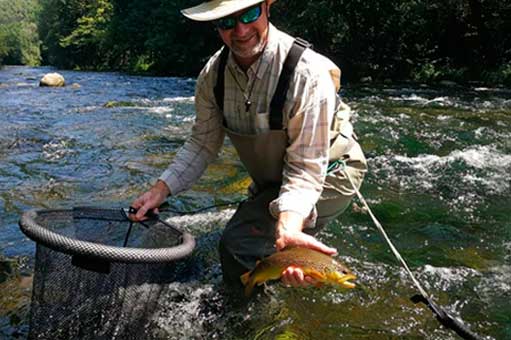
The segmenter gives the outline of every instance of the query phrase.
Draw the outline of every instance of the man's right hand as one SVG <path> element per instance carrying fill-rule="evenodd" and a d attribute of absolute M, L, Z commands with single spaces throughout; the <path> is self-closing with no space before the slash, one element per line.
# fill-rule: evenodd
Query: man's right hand
<path fill-rule="evenodd" d="M 141 221 L 147 219 L 147 217 L 145 217 L 146 213 L 150 210 L 157 214 L 158 212 L 158 208 L 166 199 L 170 195 L 170 191 L 167 185 L 162 181 L 158 180 L 152 188 L 137 198 L 131 205 L 133 208 L 137 209 L 137 213 L 134 215 L 130 215 L 130 218 L 135 221 Z"/>

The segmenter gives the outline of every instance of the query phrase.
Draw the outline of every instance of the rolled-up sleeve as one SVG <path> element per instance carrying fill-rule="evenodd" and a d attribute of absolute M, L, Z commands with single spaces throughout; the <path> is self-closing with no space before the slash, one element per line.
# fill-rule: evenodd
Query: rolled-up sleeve
<path fill-rule="evenodd" d="M 305 218 L 310 215 L 321 194 L 326 175 L 329 156 L 329 131 L 336 104 L 336 91 L 333 83 L 328 73 L 324 72 L 319 74 L 302 74 L 295 78 L 295 82 L 288 94 L 290 105 L 284 111 L 288 118 L 287 128 L 288 134 L 288 145 L 284 161 L 283 180 L 279 196 L 270 205 L 270 210 L 273 216 L 277 217 L 281 212 L 288 211 L 296 212 Z"/>
<path fill-rule="evenodd" d="M 170 166 L 163 173 L 159 179 L 165 182 L 170 189 L 173 195 L 190 188 L 198 179 L 203 173 L 207 167 L 217 156 L 219 151 L 223 144 L 225 134 L 222 125 L 222 116 L 217 106 L 213 91 L 214 83 L 216 76 L 212 70 L 215 66 L 214 59 L 204 67 L 197 80 L 197 84 L 195 94 L 195 100 L 196 118 L 190 138 L 187 141 L 178 151 Z"/>

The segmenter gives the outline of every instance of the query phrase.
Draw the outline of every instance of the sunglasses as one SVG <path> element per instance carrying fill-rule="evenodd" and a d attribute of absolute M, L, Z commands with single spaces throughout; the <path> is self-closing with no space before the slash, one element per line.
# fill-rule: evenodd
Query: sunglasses
<path fill-rule="evenodd" d="M 237 21 L 238 21 L 244 24 L 249 24 L 254 22 L 258 20 L 262 13 L 261 4 L 250 8 L 245 11 L 238 16 L 237 17 L 231 16 L 219 19 L 214 21 L 214 24 L 218 29 L 225 30 L 233 29 L 236 25 Z"/>

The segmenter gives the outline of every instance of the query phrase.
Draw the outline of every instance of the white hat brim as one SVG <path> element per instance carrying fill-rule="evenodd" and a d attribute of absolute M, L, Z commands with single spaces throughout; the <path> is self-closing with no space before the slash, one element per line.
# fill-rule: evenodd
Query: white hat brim
<path fill-rule="evenodd" d="M 188 18 L 197 21 L 210 21 L 222 18 L 254 5 L 266 1 L 264 0 L 213 0 L 204 2 L 196 6 L 182 10 L 181 13 Z M 270 3 L 272 3 L 277 0 L 270 0 Z"/>

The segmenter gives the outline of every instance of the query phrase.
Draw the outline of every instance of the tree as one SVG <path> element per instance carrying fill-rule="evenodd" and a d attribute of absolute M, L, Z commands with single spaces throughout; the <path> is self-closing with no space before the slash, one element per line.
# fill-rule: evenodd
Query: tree
<path fill-rule="evenodd" d="M 39 8 L 36 0 L 16 0 L 8 1 L 0 0 L 0 64 L 4 63 L 9 64 L 17 64 L 38 65 L 40 62 L 40 43 L 37 30 L 36 19 Z"/>

